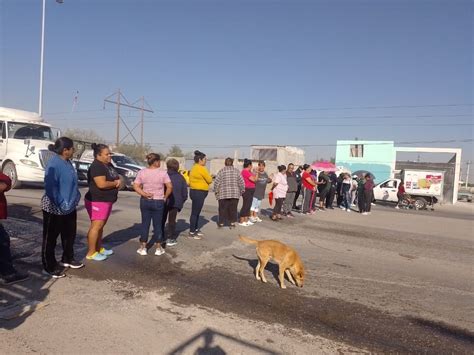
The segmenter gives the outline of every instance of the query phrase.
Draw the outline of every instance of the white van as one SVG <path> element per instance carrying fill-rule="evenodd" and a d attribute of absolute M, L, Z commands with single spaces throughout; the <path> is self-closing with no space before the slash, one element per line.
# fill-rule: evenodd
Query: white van
<path fill-rule="evenodd" d="M 36 113 L 26 111 L 0 107 L 0 162 L 2 171 L 11 178 L 13 188 L 18 188 L 22 182 L 43 182 L 46 163 L 54 153 L 48 151 L 48 145 L 53 143 L 59 135 L 50 125 L 44 122 L 42 118 Z"/>

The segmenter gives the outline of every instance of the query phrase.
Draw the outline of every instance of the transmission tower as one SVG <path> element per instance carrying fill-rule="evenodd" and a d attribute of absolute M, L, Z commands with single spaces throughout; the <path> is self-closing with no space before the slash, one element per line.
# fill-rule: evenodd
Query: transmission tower
<path fill-rule="evenodd" d="M 117 146 L 125 140 L 129 136 L 134 140 L 136 144 L 144 145 L 144 112 L 155 113 L 150 106 L 146 101 L 144 97 L 142 97 L 131 104 L 122 93 L 119 88 L 117 91 L 104 99 L 104 110 L 106 103 L 110 103 L 115 104 L 117 109 L 116 114 L 116 144 Z M 141 111 L 140 112 L 140 120 L 131 130 L 129 127 L 121 116 L 121 106 Z M 134 131 L 141 124 L 140 141 L 139 143 L 133 133 Z M 120 133 L 120 128 L 122 122 L 128 132 L 125 136 L 121 138 Z M 136 106 L 139 104 L 141 106 Z"/>

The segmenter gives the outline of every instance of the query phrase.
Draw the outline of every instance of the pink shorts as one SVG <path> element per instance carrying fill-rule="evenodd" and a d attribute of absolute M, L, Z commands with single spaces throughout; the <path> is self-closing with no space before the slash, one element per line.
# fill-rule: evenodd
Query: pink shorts
<path fill-rule="evenodd" d="M 111 213 L 113 204 L 112 202 L 98 202 L 90 201 L 86 199 L 84 199 L 85 207 L 89 215 L 91 221 L 97 220 L 102 221 L 104 221 L 108 219 Z"/>

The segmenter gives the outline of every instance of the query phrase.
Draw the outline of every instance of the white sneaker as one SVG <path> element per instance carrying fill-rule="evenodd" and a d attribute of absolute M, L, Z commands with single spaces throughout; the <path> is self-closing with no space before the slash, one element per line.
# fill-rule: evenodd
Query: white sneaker
<path fill-rule="evenodd" d="M 241 222 L 243 223 L 238 223 L 239 226 L 243 226 L 246 227 L 250 225 L 246 223 L 248 222 Z"/>
<path fill-rule="evenodd" d="M 341 206 L 340 205 L 340 209 L 345 210 L 345 207 Z"/>
<path fill-rule="evenodd" d="M 350 209 L 346 209 L 346 212 L 351 212 L 351 210 Z"/>
<path fill-rule="evenodd" d="M 253 222 L 249 220 L 249 221 L 246 222 L 248 226 L 250 226 L 256 223 L 257 222 Z"/>
<path fill-rule="evenodd" d="M 368 213 L 367 212 L 363 212 L 362 215 L 368 215 Z"/>
<path fill-rule="evenodd" d="M 145 256 L 147 255 L 147 251 L 146 248 L 139 248 L 137 251 L 137 253 L 140 255 Z"/>
<path fill-rule="evenodd" d="M 400 207 L 398 205 L 394 208 L 396 209 L 399 209 Z"/>
<path fill-rule="evenodd" d="M 263 222 L 263 220 L 258 217 L 256 217 L 256 222 Z"/>
<path fill-rule="evenodd" d="M 249 222 L 253 224 L 257 223 L 257 222 L 256 218 L 251 218 L 250 217 Z"/>
<path fill-rule="evenodd" d="M 352 207 L 355 207 L 357 205 L 355 204 L 351 204 Z"/>
<path fill-rule="evenodd" d="M 160 246 L 158 247 L 157 248 L 155 252 L 155 255 L 159 256 L 165 254 L 165 250 Z"/>

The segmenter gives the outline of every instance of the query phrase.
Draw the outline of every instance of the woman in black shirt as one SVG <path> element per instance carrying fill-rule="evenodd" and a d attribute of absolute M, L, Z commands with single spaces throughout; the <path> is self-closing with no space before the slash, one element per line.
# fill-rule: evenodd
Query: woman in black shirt
<path fill-rule="evenodd" d="M 92 144 L 95 159 L 88 171 L 88 178 L 89 190 L 85 196 L 85 206 L 91 220 L 91 224 L 88 234 L 88 251 L 86 259 L 100 261 L 105 260 L 109 256 L 113 254 L 112 250 L 105 249 L 102 244 L 103 229 L 111 213 L 113 203 L 116 202 L 120 185 L 120 177 L 111 164 L 111 154 L 108 146 L 101 144 Z"/>

